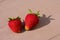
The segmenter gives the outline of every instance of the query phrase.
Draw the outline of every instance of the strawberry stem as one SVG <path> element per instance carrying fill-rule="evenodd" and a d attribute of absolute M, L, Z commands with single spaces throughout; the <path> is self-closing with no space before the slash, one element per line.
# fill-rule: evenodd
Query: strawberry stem
<path fill-rule="evenodd" d="M 30 9 L 28 9 L 31 14 L 32 12 L 32 10 Z"/>

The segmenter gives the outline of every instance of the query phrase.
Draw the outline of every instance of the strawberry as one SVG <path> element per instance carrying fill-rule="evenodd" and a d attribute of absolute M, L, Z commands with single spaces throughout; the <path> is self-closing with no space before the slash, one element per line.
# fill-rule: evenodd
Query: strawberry
<path fill-rule="evenodd" d="M 17 33 L 21 32 L 22 23 L 19 17 L 15 18 L 11 19 L 13 18 L 9 18 L 8 26 L 9 26 L 12 31 Z"/>
<path fill-rule="evenodd" d="M 33 28 L 38 24 L 39 20 L 38 15 L 39 15 L 39 11 L 36 13 L 32 13 L 32 12 L 29 8 L 30 13 L 26 15 L 28 16 L 25 17 L 25 30 L 29 30 Z"/>

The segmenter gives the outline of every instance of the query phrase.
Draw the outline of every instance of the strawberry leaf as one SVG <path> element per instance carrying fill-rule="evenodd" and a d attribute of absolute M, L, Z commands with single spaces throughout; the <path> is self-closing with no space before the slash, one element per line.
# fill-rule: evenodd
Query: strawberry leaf
<path fill-rule="evenodd" d="M 32 10 L 30 9 L 28 9 L 31 14 L 32 12 Z"/>
<path fill-rule="evenodd" d="M 38 10 L 36 14 L 38 17 L 40 15 Z"/>
<path fill-rule="evenodd" d="M 10 20 L 8 21 L 12 20 L 12 18 L 7 18 Z"/>

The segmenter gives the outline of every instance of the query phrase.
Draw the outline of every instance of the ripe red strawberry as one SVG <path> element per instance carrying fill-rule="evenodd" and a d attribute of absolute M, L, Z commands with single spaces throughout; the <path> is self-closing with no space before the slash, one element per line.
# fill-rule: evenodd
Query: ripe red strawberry
<path fill-rule="evenodd" d="M 29 8 L 30 14 L 27 14 L 26 18 L 25 19 L 25 30 L 29 30 L 36 26 L 38 24 L 39 20 L 38 15 L 39 15 L 39 11 L 36 13 L 32 13 L 32 12 Z"/>
<path fill-rule="evenodd" d="M 13 19 L 12 18 L 8 18 L 10 19 L 8 23 L 9 26 L 12 31 L 17 33 L 21 32 L 22 23 L 19 17 Z"/>

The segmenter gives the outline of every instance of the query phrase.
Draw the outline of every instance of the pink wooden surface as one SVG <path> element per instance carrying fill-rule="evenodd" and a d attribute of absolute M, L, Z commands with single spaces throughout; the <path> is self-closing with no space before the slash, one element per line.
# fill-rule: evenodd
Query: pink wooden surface
<path fill-rule="evenodd" d="M 0 0 L 0 40 L 60 40 L 60 0 Z M 34 10 L 35 13 L 37 10 L 40 10 L 41 22 L 42 23 L 40 23 L 35 27 L 39 27 L 31 31 L 26 31 L 22 33 L 15 33 L 10 30 L 7 24 L 8 22 L 8 17 L 15 17 L 20 16 L 23 20 L 28 12 L 28 9 L 30 9 Z M 49 19 L 51 18 L 56 19 L 54 20 L 50 19 L 52 20 Z M 51 17 L 49 18 L 48 17 L 51 15 Z M 43 16 L 44 13 L 45 16 Z"/>

